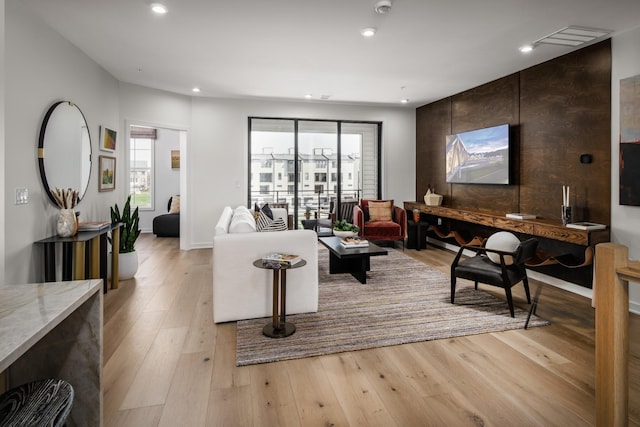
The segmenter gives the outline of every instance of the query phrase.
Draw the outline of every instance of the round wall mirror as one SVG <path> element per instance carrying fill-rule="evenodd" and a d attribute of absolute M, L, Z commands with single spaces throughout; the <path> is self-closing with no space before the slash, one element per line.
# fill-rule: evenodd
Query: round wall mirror
<path fill-rule="evenodd" d="M 76 104 L 70 101 L 61 101 L 51 105 L 44 118 L 40 133 L 38 149 L 38 155 L 40 174 L 44 187 L 51 201 L 57 206 L 52 191 L 55 187 L 63 189 L 71 188 L 78 191 L 79 200 L 82 199 L 88 187 L 91 171 L 91 144 L 90 135 L 87 123 L 83 114 Z"/>

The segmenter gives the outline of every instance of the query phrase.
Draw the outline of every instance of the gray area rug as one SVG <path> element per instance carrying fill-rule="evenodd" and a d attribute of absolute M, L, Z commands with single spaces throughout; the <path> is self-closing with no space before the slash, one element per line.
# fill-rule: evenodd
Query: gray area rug
<path fill-rule="evenodd" d="M 501 299 L 481 290 L 474 290 L 473 283 L 462 280 L 458 281 L 454 306 L 450 302 L 450 280 L 448 276 L 413 259 L 397 250 L 389 249 L 389 255 L 371 257 L 371 270 L 367 274 L 367 282 L 364 286 L 349 274 L 328 274 L 328 249 L 319 247 L 319 312 L 287 316 L 287 320 L 296 324 L 296 332 L 289 337 L 277 339 L 265 337 L 261 329 L 271 318 L 237 321 L 237 355 L 236 364 L 240 366 L 415 342 L 523 328 L 528 312 L 515 307 L 515 318 L 511 318 L 505 298 Z M 548 325 L 548 321 L 532 316 L 529 327 Z"/>

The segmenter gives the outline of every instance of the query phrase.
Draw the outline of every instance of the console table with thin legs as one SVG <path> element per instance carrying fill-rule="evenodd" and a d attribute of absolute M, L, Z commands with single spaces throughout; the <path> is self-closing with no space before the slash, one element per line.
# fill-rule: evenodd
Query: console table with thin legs
<path fill-rule="evenodd" d="M 264 263 L 261 258 L 253 262 L 254 266 L 259 268 L 272 270 L 273 274 L 273 298 L 272 321 L 264 326 L 263 331 L 263 335 L 273 338 L 283 338 L 291 335 L 295 332 L 296 328 L 294 324 L 290 322 L 286 322 L 286 270 L 302 267 L 306 265 L 306 261 L 304 259 L 293 265 L 279 265 Z"/>
<path fill-rule="evenodd" d="M 112 247 L 118 248 L 120 239 L 120 224 L 114 224 L 101 230 L 81 231 L 70 237 L 51 236 L 33 243 L 44 246 L 44 282 L 51 282 L 56 281 L 56 245 L 62 245 L 62 281 L 103 278 L 103 291 L 107 293 L 107 259 L 108 255 L 107 242 L 107 233 L 112 232 Z M 117 289 L 119 285 L 118 278 L 119 261 L 117 249 L 111 253 L 111 289 Z"/>

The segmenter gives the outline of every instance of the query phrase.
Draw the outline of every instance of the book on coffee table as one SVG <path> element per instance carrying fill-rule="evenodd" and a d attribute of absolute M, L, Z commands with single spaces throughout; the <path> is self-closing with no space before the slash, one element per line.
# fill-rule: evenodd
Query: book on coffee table
<path fill-rule="evenodd" d="M 341 240 L 340 242 L 343 247 L 348 248 L 358 248 L 367 247 L 369 246 L 369 242 L 367 240 L 355 237 L 347 237 L 342 239 Z"/>

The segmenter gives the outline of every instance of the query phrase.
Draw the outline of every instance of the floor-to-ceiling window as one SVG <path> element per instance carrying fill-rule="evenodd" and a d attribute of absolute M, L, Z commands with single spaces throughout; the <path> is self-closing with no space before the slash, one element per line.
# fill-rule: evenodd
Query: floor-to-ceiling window
<path fill-rule="evenodd" d="M 367 122 L 291 119 L 249 118 L 249 203 L 287 203 L 290 211 L 297 219 L 297 225 L 307 211 L 315 217 L 328 217 L 331 206 L 345 201 L 380 197 L 380 175 L 381 122 Z"/>

